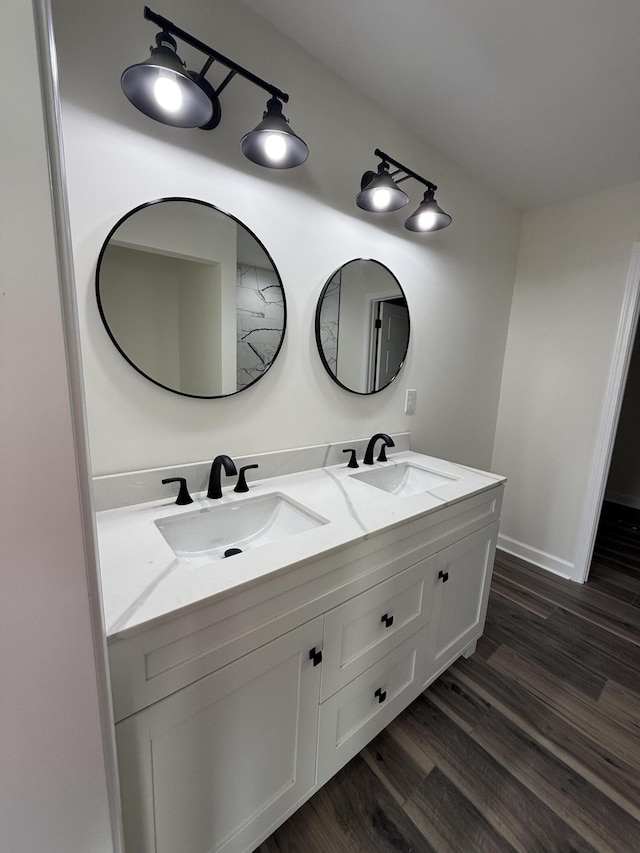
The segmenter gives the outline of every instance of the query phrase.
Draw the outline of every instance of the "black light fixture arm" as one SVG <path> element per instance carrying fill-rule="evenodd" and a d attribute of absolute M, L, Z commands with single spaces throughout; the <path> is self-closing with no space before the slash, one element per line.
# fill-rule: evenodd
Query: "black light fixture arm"
<path fill-rule="evenodd" d="M 382 151 L 376 148 L 374 152 L 375 156 L 387 163 L 396 167 L 399 171 L 404 172 L 404 177 L 395 178 L 398 172 L 394 172 L 391 176 L 395 179 L 396 184 L 408 179 L 409 177 L 413 178 L 423 184 L 430 190 L 435 193 L 437 186 Z"/>
<path fill-rule="evenodd" d="M 209 57 L 199 76 L 203 78 L 213 61 L 218 61 L 231 71 L 217 90 L 216 94 L 220 93 L 237 73 L 238 74 L 284 103 L 289 101 L 289 95 L 246 69 L 229 58 L 197 39 L 162 16 L 152 11 L 149 7 L 145 6 L 144 11 L 144 18 L 161 27 L 163 31 L 177 38 Z"/>

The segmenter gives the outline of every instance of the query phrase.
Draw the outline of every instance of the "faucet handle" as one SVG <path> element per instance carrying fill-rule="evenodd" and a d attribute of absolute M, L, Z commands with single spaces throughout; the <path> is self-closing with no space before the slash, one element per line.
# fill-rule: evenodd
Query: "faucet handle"
<path fill-rule="evenodd" d="M 352 468 L 358 468 L 359 466 L 356 457 L 356 449 L 352 448 L 343 449 L 342 453 L 350 453 L 351 455 L 350 459 L 348 463 L 347 467 Z"/>
<path fill-rule="evenodd" d="M 384 462 L 388 461 L 386 455 L 386 450 L 387 444 L 383 442 L 381 447 L 380 452 L 376 460 L 380 462 Z"/>
<path fill-rule="evenodd" d="M 167 478 L 162 480 L 162 484 L 167 484 L 177 482 L 180 484 L 178 495 L 175 503 L 178 505 L 187 505 L 192 503 L 193 501 L 188 491 L 186 478 L 180 477 L 173 478 Z"/>
<path fill-rule="evenodd" d="M 260 468 L 258 464 L 252 464 L 245 466 L 241 467 L 239 472 L 237 484 L 234 488 L 234 492 L 242 493 L 250 491 L 246 481 L 246 477 L 245 473 L 247 470 Z"/>

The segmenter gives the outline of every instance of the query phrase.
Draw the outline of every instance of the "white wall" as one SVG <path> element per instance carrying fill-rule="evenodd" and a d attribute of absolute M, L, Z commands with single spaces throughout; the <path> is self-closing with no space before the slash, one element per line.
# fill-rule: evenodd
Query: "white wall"
<path fill-rule="evenodd" d="M 259 121 L 267 95 L 238 77 L 222 94 L 223 119 L 213 132 L 173 129 L 151 121 L 131 107 L 120 90 L 119 76 L 126 65 L 143 60 L 157 30 L 142 17 L 142 7 L 123 0 L 108 4 L 78 0 L 54 0 L 54 17 L 60 58 L 64 129 L 92 455 L 95 475 L 211 458 L 217 453 L 243 454 L 370 435 L 373 431 L 412 431 L 414 448 L 481 467 L 490 465 L 521 215 L 337 80 L 332 74 L 246 10 L 240 3 L 169 0 L 161 13 L 291 94 L 284 113 L 310 146 L 309 162 L 292 172 L 271 172 L 247 162 L 238 150 L 241 136 Z M 230 399 L 205 401 L 177 397 L 145 381 L 117 353 L 103 330 L 95 303 L 93 276 L 101 244 L 113 224 L 129 209 L 149 199 L 175 195 L 190 196 L 213 203 L 244 221 L 266 245 L 281 273 L 287 297 L 288 325 L 284 346 L 276 363 L 256 386 Z M 326 279 L 345 262 L 359 256 L 377 258 L 394 272 L 405 290 L 412 318 L 411 352 L 399 378 L 389 389 L 370 397 L 349 394 L 334 384 L 324 372 L 314 341 L 315 304 Z M 438 201 L 455 219 L 449 230 L 426 236 L 412 235 L 402 228 L 402 213 L 377 220 L 354 207 L 362 172 L 375 167 L 374 148 L 386 150 L 439 184 Z M 403 413 L 405 389 L 418 389 L 417 415 L 410 418 Z M 209 77 L 216 83 L 223 75 L 214 65 Z M 409 190 L 417 203 L 421 196 L 418 184 Z M 198 65 L 187 49 L 182 57 Z"/>
<path fill-rule="evenodd" d="M 9 66 L 20 69 L 20 85 L 0 87 L 2 114 L 7 117 L 0 135 L 0 161 L 3 165 L 0 198 L 0 620 L 0 848 L 8 853 L 102 853 L 114 850 L 111 837 L 96 678 L 77 463 L 73 433 L 46 147 L 32 7 L 22 0 L 7 0 L 3 6 L 3 23 L 10 34 L 2 50 Z"/>
<path fill-rule="evenodd" d="M 524 219 L 504 370 L 492 467 L 509 478 L 502 515 L 500 546 L 563 575 L 579 579 L 582 567 L 575 565 L 580 527 L 586 501 L 633 244 L 640 238 L 640 183 L 634 183 L 566 203 L 529 212 Z"/>

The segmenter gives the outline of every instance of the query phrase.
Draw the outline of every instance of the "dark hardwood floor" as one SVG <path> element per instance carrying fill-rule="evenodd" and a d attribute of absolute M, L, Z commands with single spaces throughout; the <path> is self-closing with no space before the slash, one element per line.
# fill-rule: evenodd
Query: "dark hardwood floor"
<path fill-rule="evenodd" d="M 618 585 L 628 577 L 628 591 L 639 595 L 640 586 L 637 582 L 640 578 L 640 510 L 605 501 L 601 513 L 594 550 L 594 561 L 606 579 L 607 571 L 612 569 Z"/>
<path fill-rule="evenodd" d="M 485 632 L 473 657 L 457 662 L 258 849 L 262 853 L 372 853 L 391 851 L 474 853 L 513 850 L 528 853 L 562 851 L 640 852 L 640 577 L 598 552 L 587 584 L 581 585 L 551 575 L 501 551 L 497 553 Z"/>

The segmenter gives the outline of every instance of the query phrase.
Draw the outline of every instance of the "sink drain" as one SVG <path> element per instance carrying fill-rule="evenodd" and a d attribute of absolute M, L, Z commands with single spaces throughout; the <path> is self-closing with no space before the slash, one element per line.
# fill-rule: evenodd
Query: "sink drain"
<path fill-rule="evenodd" d="M 242 553 L 242 549 L 238 548 L 228 548 L 224 553 L 224 558 L 225 558 L 238 554 Z"/>

